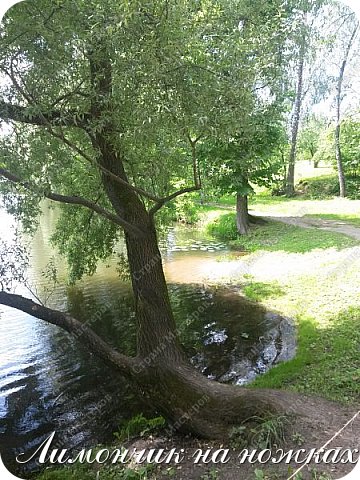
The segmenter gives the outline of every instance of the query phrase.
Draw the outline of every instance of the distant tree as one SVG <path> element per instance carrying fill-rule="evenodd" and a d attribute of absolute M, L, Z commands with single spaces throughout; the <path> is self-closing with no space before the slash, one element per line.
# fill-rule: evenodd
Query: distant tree
<path fill-rule="evenodd" d="M 248 209 L 248 195 L 254 192 L 253 185 L 271 187 L 274 182 L 282 177 L 286 159 L 281 154 L 281 147 L 284 143 L 286 135 L 281 123 L 281 117 L 275 108 L 262 109 L 257 112 L 253 111 L 248 130 L 239 131 L 226 141 L 213 140 L 207 142 L 199 148 L 199 158 L 206 174 L 206 178 L 215 193 L 219 195 L 230 194 L 236 196 L 236 221 L 239 234 L 247 234 L 251 223 L 256 223 L 258 219 L 250 215 Z"/>
<path fill-rule="evenodd" d="M 326 95 L 328 88 L 328 79 L 323 71 L 324 58 L 328 53 L 328 48 L 326 44 L 326 25 L 329 20 L 328 10 L 330 2 L 326 0 L 306 0 L 298 2 L 293 31 L 289 39 L 289 49 L 293 53 L 287 71 L 288 78 L 286 88 L 291 100 L 291 112 L 289 118 L 289 142 L 288 165 L 286 175 L 286 194 L 291 197 L 295 192 L 295 168 L 297 152 L 299 145 L 299 136 L 302 120 L 311 110 L 313 105 L 320 101 Z"/>
<path fill-rule="evenodd" d="M 303 160 L 313 161 L 314 168 L 317 168 L 319 163 L 319 158 L 315 157 L 319 144 L 319 140 L 324 129 L 326 129 L 327 123 L 325 117 L 317 116 L 313 114 L 307 117 L 303 123 L 302 127 L 299 133 L 299 140 L 298 145 L 299 153 Z"/>
<path fill-rule="evenodd" d="M 344 26 L 346 30 L 345 36 L 349 31 L 348 38 L 343 40 L 343 52 L 341 56 L 341 62 L 337 80 L 335 101 L 336 105 L 336 115 L 335 138 L 335 156 L 337 165 L 339 184 L 340 197 L 346 197 L 346 183 L 344 171 L 342 150 L 341 143 L 341 106 L 343 99 L 343 91 L 345 72 L 351 52 L 353 46 L 359 29 L 359 23 L 354 18 L 354 14 L 348 18 L 351 23 L 347 22 Z"/>
<path fill-rule="evenodd" d="M 358 177 L 360 173 L 360 121 L 349 117 L 342 120 L 341 125 L 341 135 L 342 143 L 341 152 L 342 168 L 345 179 L 352 177 Z M 319 138 L 318 147 L 313 160 L 317 162 L 323 161 L 337 168 L 337 163 L 335 155 L 334 157 L 335 133 L 336 126 L 332 125 L 322 132 Z"/>

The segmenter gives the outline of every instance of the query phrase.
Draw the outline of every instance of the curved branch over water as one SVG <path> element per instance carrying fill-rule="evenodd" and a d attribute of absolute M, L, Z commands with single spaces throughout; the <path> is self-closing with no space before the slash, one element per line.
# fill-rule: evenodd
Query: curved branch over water
<path fill-rule="evenodd" d="M 108 364 L 114 367 L 126 376 L 131 377 L 131 372 L 137 365 L 136 360 L 118 352 L 98 336 L 90 327 L 76 319 L 70 315 L 41 305 L 23 296 L 2 291 L 0 291 L 0 304 L 8 306 L 24 312 L 32 316 L 45 321 L 49 323 L 60 327 L 68 332 L 102 359 Z"/>

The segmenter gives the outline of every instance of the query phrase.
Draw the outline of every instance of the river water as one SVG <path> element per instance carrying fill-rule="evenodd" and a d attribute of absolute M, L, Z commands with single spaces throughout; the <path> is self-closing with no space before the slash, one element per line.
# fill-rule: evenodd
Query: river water
<path fill-rule="evenodd" d="M 65 332 L 19 311 L 2 306 L 0 320 L 0 425 L 2 458 L 11 472 L 25 473 L 14 458 L 23 453 L 24 460 L 51 432 L 56 431 L 56 439 L 68 448 L 81 448 L 102 442 L 111 441 L 120 422 L 140 412 L 150 415 L 154 414 L 139 395 L 117 374 L 88 352 Z M 161 248 L 173 306 L 182 342 L 193 365 L 210 378 L 242 385 L 247 383 L 279 361 L 289 359 L 294 353 L 294 328 L 291 322 L 243 298 L 235 287 L 209 287 L 204 281 L 215 269 L 226 268 L 226 264 L 217 261 L 227 248 L 193 228 L 179 226 L 168 229 L 161 237 Z M 73 287 L 66 286 L 65 281 L 57 284 L 48 301 L 50 307 L 69 311 L 80 320 L 91 321 L 91 326 L 104 338 L 123 351 L 133 353 L 135 336 L 131 295 L 128 283 L 119 279 L 114 258 L 106 265 L 100 265 L 95 275 L 84 279 Z M 49 260 L 55 254 L 48 242 L 57 212 L 45 209 L 36 236 L 31 242 L 31 266 L 27 273 L 33 290 L 37 287 L 40 297 L 49 282 L 42 274 Z M 0 210 L 1 238 L 11 238 L 12 220 Z M 55 258 L 60 278 L 65 279 L 65 265 L 61 259 Z M 15 291 L 27 296 L 33 295 L 22 286 Z"/>

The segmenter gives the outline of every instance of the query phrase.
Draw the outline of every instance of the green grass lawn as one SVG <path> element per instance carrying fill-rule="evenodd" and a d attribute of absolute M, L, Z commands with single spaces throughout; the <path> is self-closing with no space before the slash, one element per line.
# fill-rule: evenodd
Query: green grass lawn
<path fill-rule="evenodd" d="M 278 365 L 265 374 L 257 377 L 251 387 L 279 388 L 288 389 L 321 396 L 344 403 L 352 402 L 358 403 L 360 396 L 360 357 L 359 353 L 360 337 L 360 307 L 350 307 L 329 320 L 327 326 L 322 326 L 314 319 L 300 316 L 297 320 L 298 324 L 298 347 L 296 357 L 292 360 Z"/>
<path fill-rule="evenodd" d="M 251 227 L 248 235 L 244 236 L 239 236 L 236 229 L 235 217 L 235 213 L 227 213 L 220 216 L 207 226 L 208 232 L 222 241 L 228 241 L 232 247 L 251 252 L 259 250 L 274 251 L 282 251 L 296 253 L 304 253 L 318 248 L 323 249 L 334 247 L 340 249 L 358 245 L 357 241 L 339 233 L 313 229 L 307 229 L 274 221 L 269 221 L 264 225 L 256 225 Z"/>

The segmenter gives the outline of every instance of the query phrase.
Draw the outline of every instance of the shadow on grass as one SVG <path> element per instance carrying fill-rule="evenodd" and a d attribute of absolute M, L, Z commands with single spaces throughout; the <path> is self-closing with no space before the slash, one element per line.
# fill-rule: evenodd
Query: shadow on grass
<path fill-rule="evenodd" d="M 250 386 L 255 387 L 277 388 L 290 389 L 309 394 L 313 394 L 344 403 L 359 403 L 360 393 L 360 307 L 352 307 L 341 312 L 329 322 L 328 326 L 322 327 L 313 319 L 302 318 L 298 319 L 298 350 L 296 356 L 293 360 L 280 364 L 272 369 L 267 373 L 258 377 Z"/>

